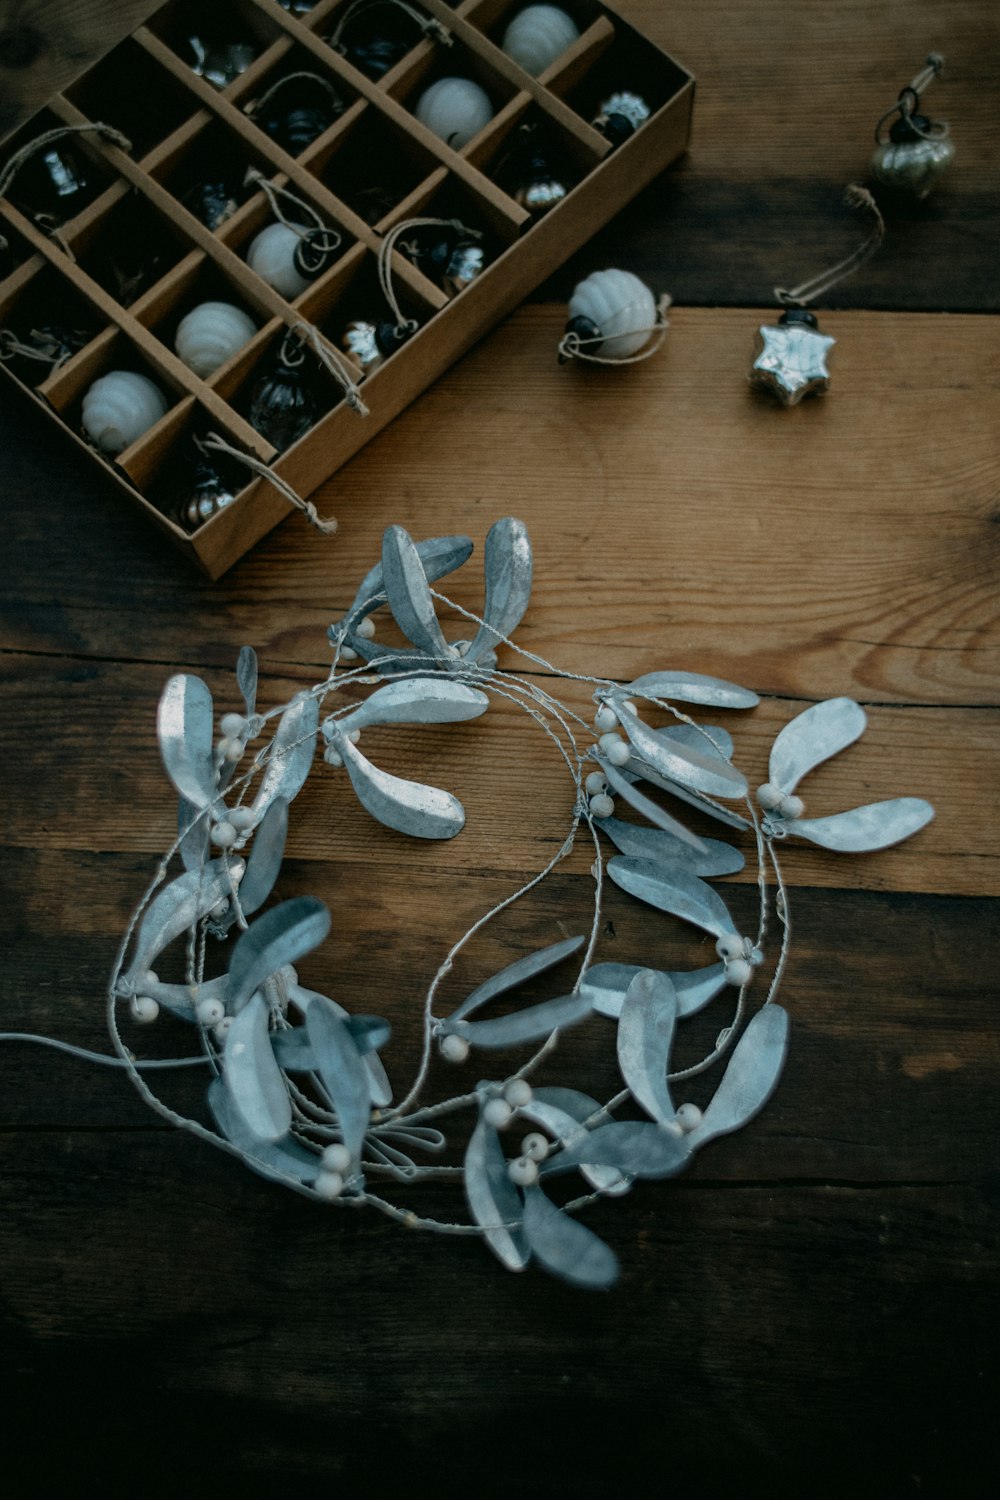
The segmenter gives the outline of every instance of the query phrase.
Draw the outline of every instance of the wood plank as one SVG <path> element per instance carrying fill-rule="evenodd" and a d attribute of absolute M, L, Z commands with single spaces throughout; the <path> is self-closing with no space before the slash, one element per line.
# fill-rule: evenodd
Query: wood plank
<path fill-rule="evenodd" d="M 654 1465 L 702 1494 L 724 1494 L 736 1465 L 747 1487 L 789 1488 L 793 1476 L 811 1473 L 813 1495 L 901 1493 L 984 1495 L 981 1442 L 995 1383 L 996 1251 L 991 1243 L 988 1200 L 979 1188 L 795 1188 L 777 1195 L 769 1185 L 724 1192 L 664 1183 L 590 1213 L 588 1222 L 622 1254 L 624 1285 L 609 1297 L 584 1297 L 534 1271 L 510 1277 L 475 1244 L 410 1235 L 375 1218 L 325 1211 L 282 1194 L 212 1156 L 193 1187 L 186 1143 L 175 1136 L 135 1138 L 128 1170 L 115 1135 L 59 1132 L 48 1138 L 0 1140 L 5 1190 L 0 1229 L 5 1264 L 23 1269 L 7 1279 L 4 1361 L 12 1376 L 5 1404 L 7 1472 L 44 1484 L 68 1461 L 126 1485 L 142 1472 L 144 1494 L 218 1479 L 260 1496 L 293 1478 L 458 1495 L 475 1475 L 476 1492 L 496 1498 L 549 1471 L 553 1433 L 560 1432 L 559 1483 L 583 1495 L 642 1486 Z M 31 1436 L 31 1413 L 48 1400 L 62 1412 L 59 1441 L 40 1446 Z M 900 1332 L 925 1358 L 898 1358 Z M 103 1210 L 91 1211 L 97 1182 Z M 598 1422 L 614 1441 L 593 1437 Z"/>
<path fill-rule="evenodd" d="M 742 681 L 765 692 L 796 697 L 851 694 L 866 702 L 989 705 L 997 697 L 996 506 L 1000 329 L 991 319 L 840 313 L 823 321 L 836 338 L 829 395 L 787 412 L 752 394 L 745 378 L 759 313 L 676 309 L 665 351 L 647 364 L 623 372 L 558 368 L 554 356 L 562 320 L 555 308 L 519 310 L 315 495 L 320 514 L 339 514 L 340 533 L 328 543 L 295 517 L 216 587 L 192 577 L 67 453 L 59 455 L 41 421 L 16 409 L 0 416 L 14 492 L 33 497 L 12 516 L 9 544 L 12 579 L 34 577 L 33 561 L 44 551 L 45 581 L 11 589 L 2 641 L 8 648 L 177 662 L 230 662 L 238 645 L 253 641 L 268 667 L 319 667 L 328 660 L 322 632 L 378 554 L 382 527 L 392 519 L 422 537 L 468 527 L 479 542 L 494 517 L 515 510 L 535 537 L 537 582 L 519 641 L 568 670 L 627 678 L 663 660 Z M 112 546 L 129 585 L 95 605 L 91 579 Z M 482 595 L 475 562 L 456 581 L 454 598 L 475 609 Z M 34 434 L 29 444 L 12 441 L 21 426 Z"/>

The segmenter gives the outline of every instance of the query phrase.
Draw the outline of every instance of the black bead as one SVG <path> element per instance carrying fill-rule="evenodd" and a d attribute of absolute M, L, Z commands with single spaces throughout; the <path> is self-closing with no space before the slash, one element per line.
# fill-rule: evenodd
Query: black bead
<path fill-rule="evenodd" d="M 588 352 L 596 352 L 601 346 L 603 342 L 603 334 L 599 327 L 588 317 L 581 315 L 576 315 L 567 322 L 565 329 L 566 334 L 575 334 L 580 341 L 588 343 Z"/>
<path fill-rule="evenodd" d="M 387 358 L 402 346 L 411 336 L 412 330 L 400 327 L 389 321 L 376 324 L 375 342 L 380 352 Z"/>
<path fill-rule="evenodd" d="M 917 114 L 910 115 L 900 114 L 890 128 L 889 135 L 890 141 L 896 144 L 914 141 L 931 132 L 933 127 L 931 120 L 927 117 Z"/>
<path fill-rule="evenodd" d="M 615 149 L 635 134 L 635 125 L 624 115 L 616 112 L 612 112 L 602 117 L 596 124 L 597 129 L 607 138 Z"/>
<path fill-rule="evenodd" d="M 801 308 L 790 308 L 781 314 L 778 321 L 780 325 L 798 325 L 818 329 L 818 318 L 807 309 Z"/>

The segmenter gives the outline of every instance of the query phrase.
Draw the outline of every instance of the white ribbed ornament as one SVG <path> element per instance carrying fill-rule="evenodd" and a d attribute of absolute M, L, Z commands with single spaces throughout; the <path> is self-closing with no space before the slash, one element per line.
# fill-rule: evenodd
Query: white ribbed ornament
<path fill-rule="evenodd" d="M 183 362 L 199 377 L 204 378 L 220 367 L 252 338 L 258 327 L 249 316 L 239 308 L 229 303 L 210 301 L 198 305 L 181 320 L 175 338 L 175 350 Z"/>
<path fill-rule="evenodd" d="M 567 13 L 554 5 L 530 5 L 515 17 L 505 31 L 501 45 L 503 51 L 533 77 L 537 77 L 579 37 L 579 31 L 575 23 Z"/>
<path fill-rule="evenodd" d="M 306 290 L 311 283 L 299 270 L 295 263 L 295 253 L 301 242 L 301 233 L 281 223 L 272 223 L 261 231 L 251 243 L 246 258 L 248 266 L 269 285 L 287 299 L 293 299 Z"/>
<path fill-rule="evenodd" d="M 601 345 L 584 345 L 585 351 L 603 358 L 625 358 L 639 351 L 649 340 L 657 322 L 657 308 L 652 292 L 637 276 L 624 270 L 609 269 L 594 273 L 576 286 L 569 303 L 570 317 L 586 317 L 596 326 L 603 338 Z"/>
<path fill-rule="evenodd" d="M 433 84 L 420 96 L 415 108 L 415 115 L 420 122 L 454 149 L 459 150 L 481 130 L 493 116 L 493 106 L 487 93 L 474 80 L 458 77 L 446 77 Z"/>
<path fill-rule="evenodd" d="M 168 409 L 167 399 L 153 381 L 141 374 L 130 371 L 111 371 L 93 383 L 84 397 L 82 407 L 82 427 L 101 451 L 113 455 L 121 453 L 164 416 Z"/>

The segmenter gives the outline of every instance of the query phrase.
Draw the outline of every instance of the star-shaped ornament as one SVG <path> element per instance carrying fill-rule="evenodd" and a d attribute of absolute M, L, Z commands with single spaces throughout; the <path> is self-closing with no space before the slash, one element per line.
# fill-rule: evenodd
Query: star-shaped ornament
<path fill-rule="evenodd" d="M 784 406 L 795 406 L 808 394 L 824 392 L 829 386 L 830 378 L 825 362 L 829 351 L 835 344 L 835 339 L 819 333 L 816 317 L 804 309 L 794 308 L 783 313 L 778 324 L 762 326 L 758 331 L 757 351 L 749 376 L 751 383 L 763 387 L 776 397 Z"/>

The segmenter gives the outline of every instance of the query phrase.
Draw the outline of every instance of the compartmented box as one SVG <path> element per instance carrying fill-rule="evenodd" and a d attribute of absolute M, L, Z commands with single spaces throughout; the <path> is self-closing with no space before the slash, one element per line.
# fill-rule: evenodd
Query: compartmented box
<path fill-rule="evenodd" d="M 234 458 L 209 456 L 230 501 L 206 516 L 190 503 L 202 441 L 211 433 L 264 464 L 302 496 L 308 496 L 684 149 L 689 135 L 694 82 L 684 69 L 597 0 L 558 0 L 580 33 L 536 78 L 511 59 L 499 43 L 526 0 L 419 0 L 419 12 L 446 27 L 451 45 L 426 32 L 400 7 L 343 1 L 171 0 L 5 143 L 3 162 L 44 131 L 101 121 L 127 136 L 131 153 L 87 130 L 59 140 L 54 170 L 32 157 L 0 198 L 0 369 L 46 407 L 148 516 L 211 577 L 218 577 L 290 511 L 290 501 Z M 285 296 L 249 268 L 245 256 L 260 231 L 274 221 L 272 185 L 287 216 L 305 218 L 281 193 L 289 190 L 330 231 L 301 292 Z M 118 453 L 102 453 L 81 429 L 84 396 L 110 370 L 146 375 L 166 398 L 164 414 Z M 336 350 L 351 323 L 396 324 L 384 291 L 386 265 L 399 311 L 417 329 L 356 376 L 368 415 L 361 417 L 301 331 L 308 324 Z M 206 300 L 233 304 L 249 315 L 257 331 L 221 365 L 200 378 L 175 352 L 174 340 L 183 315 Z M 413 111 L 431 84 L 453 76 L 472 80 L 485 90 L 493 116 L 463 144 L 440 139 Z M 281 352 L 298 365 L 314 404 L 307 432 L 286 444 L 257 430 L 262 388 L 282 366 Z M 457 222 L 482 252 L 482 270 L 469 281 L 434 257 L 435 231 L 409 225 L 423 217 Z M 594 125 L 605 99 L 622 90 L 642 96 L 650 116 L 623 142 Z M 551 206 L 538 205 L 550 180 L 566 190 Z M 379 254 L 392 230 L 405 224 L 389 255 Z M 365 47 L 374 32 L 392 45 Z"/>

